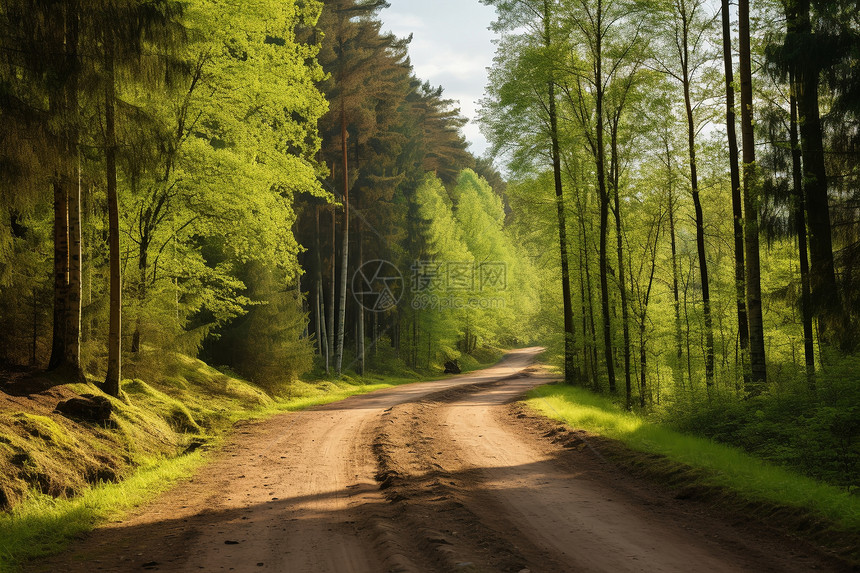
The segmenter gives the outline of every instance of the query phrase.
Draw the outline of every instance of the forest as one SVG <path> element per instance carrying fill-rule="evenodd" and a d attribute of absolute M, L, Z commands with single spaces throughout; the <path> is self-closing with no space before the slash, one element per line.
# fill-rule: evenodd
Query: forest
<path fill-rule="evenodd" d="M 250 381 L 273 395 L 287 393 L 296 380 L 441 371 L 446 362 L 468 367 L 492 360 L 499 350 L 539 343 L 566 382 L 616 397 L 625 407 L 688 432 L 716 439 L 854 492 L 860 472 L 860 366 L 856 338 L 860 289 L 853 269 L 860 255 L 858 184 L 860 161 L 860 9 L 849 0 L 631 0 L 480 0 L 496 8 L 497 48 L 479 118 L 491 152 L 476 158 L 461 131 L 467 120 L 443 90 L 415 76 L 408 54 L 410 40 L 385 32 L 384 0 L 93 0 L 0 0 L 0 371 L 47 371 L 70 382 L 95 382 L 108 396 L 120 396 L 128 380 L 158 378 L 169 354 L 190 355 Z"/>

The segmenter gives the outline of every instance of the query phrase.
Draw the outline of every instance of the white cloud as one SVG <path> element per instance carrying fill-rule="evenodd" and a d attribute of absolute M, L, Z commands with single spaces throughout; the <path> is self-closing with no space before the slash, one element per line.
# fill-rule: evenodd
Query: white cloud
<path fill-rule="evenodd" d="M 494 9 L 481 4 L 476 0 L 465 2 L 461 0 L 389 0 L 392 6 L 380 14 L 385 29 L 389 29 L 399 37 L 414 36 L 409 51 L 416 75 L 435 86 L 441 85 L 445 91 L 445 97 L 458 100 L 462 114 L 472 120 L 476 119 L 478 107 L 477 101 L 483 97 L 486 81 L 486 68 L 491 65 L 495 49 L 492 43 L 493 34 L 487 29 L 495 16 Z M 471 151 L 480 155 L 487 148 L 487 142 L 480 133 L 477 123 L 473 121 L 463 128 L 464 134 L 472 144 Z"/>

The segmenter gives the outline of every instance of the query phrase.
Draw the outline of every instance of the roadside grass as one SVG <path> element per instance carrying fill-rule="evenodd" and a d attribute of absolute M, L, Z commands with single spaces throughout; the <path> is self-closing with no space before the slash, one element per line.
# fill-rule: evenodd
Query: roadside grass
<path fill-rule="evenodd" d="M 62 550 L 69 541 L 103 523 L 121 518 L 129 511 L 152 499 L 181 480 L 192 476 L 194 472 L 206 460 L 206 455 L 199 451 L 171 459 L 155 460 L 138 468 L 129 478 L 117 483 L 102 483 L 86 489 L 80 496 L 70 499 L 60 499 L 42 494 L 32 494 L 22 503 L 9 512 L 0 515 L 0 571 L 7 572 L 16 571 L 25 561 L 54 554 Z"/>
<path fill-rule="evenodd" d="M 823 517 L 840 529 L 855 533 L 860 532 L 860 500 L 843 489 L 831 486 L 761 460 L 738 449 L 703 438 L 687 435 L 647 421 L 637 414 L 628 412 L 608 398 L 596 395 L 584 389 L 558 384 L 551 384 L 534 389 L 527 397 L 527 406 L 548 417 L 565 423 L 570 426 L 621 442 L 630 449 L 649 454 L 659 454 L 671 460 L 699 470 L 697 480 L 701 485 L 725 488 L 747 500 L 803 509 Z"/>

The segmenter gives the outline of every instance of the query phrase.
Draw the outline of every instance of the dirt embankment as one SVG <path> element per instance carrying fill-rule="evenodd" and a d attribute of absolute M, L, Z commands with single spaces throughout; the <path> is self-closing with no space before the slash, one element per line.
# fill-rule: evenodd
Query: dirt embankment
<path fill-rule="evenodd" d="M 75 545 L 67 554 L 32 566 L 32 571 L 276 571 L 280 572 L 483 571 L 779 571 L 840 570 L 840 564 L 763 526 L 723 518 L 701 503 L 675 499 L 675 492 L 648 484 L 622 471 L 574 433 L 520 411 L 511 401 L 544 380 L 525 372 L 538 349 L 515 352 L 494 368 L 449 380 L 405 386 L 239 427 L 227 447 L 190 483 L 176 489 L 123 523 L 114 523 Z"/>

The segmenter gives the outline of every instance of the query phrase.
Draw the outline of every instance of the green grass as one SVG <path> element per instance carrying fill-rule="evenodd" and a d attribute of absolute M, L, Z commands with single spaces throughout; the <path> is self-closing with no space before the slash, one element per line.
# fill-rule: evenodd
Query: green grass
<path fill-rule="evenodd" d="M 14 571 L 26 560 L 54 554 L 63 549 L 70 540 L 104 522 L 120 519 L 130 510 L 152 499 L 181 480 L 189 477 L 206 459 L 200 451 L 168 460 L 155 460 L 137 469 L 131 477 L 119 483 L 102 484 L 89 488 L 80 496 L 70 500 L 58 499 L 45 495 L 33 495 L 10 512 L 0 515 L 0 571 Z"/>
<path fill-rule="evenodd" d="M 726 488 L 749 500 L 805 509 L 824 517 L 842 530 L 860 532 L 860 498 L 851 495 L 842 489 L 819 482 L 791 471 L 763 461 L 738 449 L 703 438 L 687 435 L 647 421 L 635 414 L 627 412 L 610 400 L 580 388 L 558 385 L 538 387 L 529 394 L 527 404 L 536 411 L 572 426 L 621 442 L 631 449 L 651 454 L 660 454 L 673 461 L 702 470 L 701 484 Z"/>

